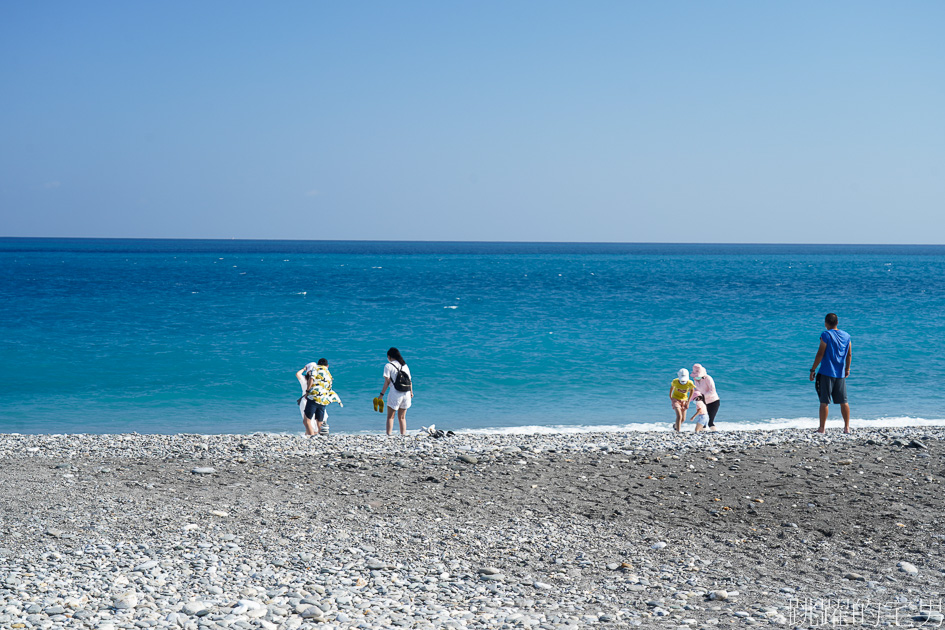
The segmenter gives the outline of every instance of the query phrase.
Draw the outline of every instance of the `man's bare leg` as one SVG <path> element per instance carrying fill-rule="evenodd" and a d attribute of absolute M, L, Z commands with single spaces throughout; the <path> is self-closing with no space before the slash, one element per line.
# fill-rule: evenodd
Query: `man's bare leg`
<path fill-rule="evenodd" d="M 828 417 L 829 405 L 821 403 L 819 410 L 819 426 L 818 433 L 825 433 L 826 422 Z"/>
<path fill-rule="evenodd" d="M 850 408 L 848 403 L 842 403 L 841 406 L 841 412 L 844 422 L 844 433 L 850 433 Z"/>

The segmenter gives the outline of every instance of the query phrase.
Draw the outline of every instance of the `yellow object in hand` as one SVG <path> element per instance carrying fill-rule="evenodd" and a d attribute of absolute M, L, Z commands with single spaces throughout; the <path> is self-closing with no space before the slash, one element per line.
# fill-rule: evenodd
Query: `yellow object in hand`
<path fill-rule="evenodd" d="M 373 399 L 374 409 L 375 411 L 382 412 L 384 411 L 385 404 L 382 397 L 376 397 Z"/>

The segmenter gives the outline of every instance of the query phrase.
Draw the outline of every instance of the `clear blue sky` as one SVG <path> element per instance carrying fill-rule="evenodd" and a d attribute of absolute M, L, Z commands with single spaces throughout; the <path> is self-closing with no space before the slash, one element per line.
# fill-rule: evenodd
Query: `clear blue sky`
<path fill-rule="evenodd" d="M 0 10 L 0 236 L 678 242 L 945 243 L 945 2 L 626 2 L 483 1 L 471 2 L 200 2 L 2 2 Z"/>

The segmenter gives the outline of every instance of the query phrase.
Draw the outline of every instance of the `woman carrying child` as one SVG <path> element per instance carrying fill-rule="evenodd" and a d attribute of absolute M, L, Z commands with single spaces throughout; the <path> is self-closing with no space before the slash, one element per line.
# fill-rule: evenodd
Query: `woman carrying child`
<path fill-rule="evenodd" d="M 328 360 L 322 357 L 317 363 L 309 363 L 295 374 L 303 389 L 303 396 L 299 398 L 297 402 L 301 407 L 306 435 L 311 436 L 318 435 L 327 436 L 329 432 L 327 420 L 327 406 L 334 401 L 343 407 L 340 398 L 332 389 L 333 379 L 328 369 Z M 304 398 L 304 407 L 301 405 Z"/>

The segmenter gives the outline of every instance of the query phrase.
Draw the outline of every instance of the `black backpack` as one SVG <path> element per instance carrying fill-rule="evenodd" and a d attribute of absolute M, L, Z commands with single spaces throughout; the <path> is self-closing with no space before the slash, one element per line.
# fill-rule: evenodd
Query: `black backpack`
<path fill-rule="evenodd" d="M 407 392 L 411 391 L 411 380 L 409 374 L 404 370 L 399 368 L 392 362 L 390 363 L 394 366 L 397 372 L 392 381 L 392 384 L 395 389 L 400 392 Z"/>

